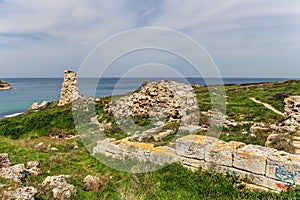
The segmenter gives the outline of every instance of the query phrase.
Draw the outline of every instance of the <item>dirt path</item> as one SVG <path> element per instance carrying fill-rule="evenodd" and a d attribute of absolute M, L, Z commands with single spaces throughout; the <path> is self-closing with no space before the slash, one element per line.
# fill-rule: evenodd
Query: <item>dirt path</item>
<path fill-rule="evenodd" d="M 261 104 L 267 108 L 280 115 L 284 116 L 284 113 L 283 113 L 279 111 L 269 104 L 262 102 L 252 97 L 249 99 L 256 103 Z"/>

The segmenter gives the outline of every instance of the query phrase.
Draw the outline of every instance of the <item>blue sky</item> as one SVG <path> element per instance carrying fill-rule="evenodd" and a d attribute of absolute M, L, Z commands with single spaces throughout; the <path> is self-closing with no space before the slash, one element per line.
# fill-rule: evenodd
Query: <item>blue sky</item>
<path fill-rule="evenodd" d="M 50 0 L 39 1 L 35 0 L 0 0 L 0 77 L 55 77 L 62 76 L 64 70 L 68 68 L 77 70 L 89 52 L 100 42 L 113 35 L 130 29 L 150 26 L 168 28 L 181 32 L 193 38 L 207 50 L 217 65 L 222 75 L 228 77 L 300 77 L 300 1 L 296 0 L 191 0 L 81 0 L 56 1 Z"/>

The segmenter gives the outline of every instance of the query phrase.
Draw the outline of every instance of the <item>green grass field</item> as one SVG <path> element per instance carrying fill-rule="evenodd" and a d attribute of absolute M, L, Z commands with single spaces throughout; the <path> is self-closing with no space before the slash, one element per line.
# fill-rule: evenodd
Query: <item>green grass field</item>
<path fill-rule="evenodd" d="M 140 174 L 133 174 L 117 171 L 106 166 L 90 155 L 78 138 L 68 140 L 51 138 L 46 135 L 65 134 L 75 134 L 76 131 L 70 106 L 62 107 L 56 107 L 57 102 L 53 102 L 42 110 L 11 118 L 0 120 L 0 152 L 9 153 L 13 164 L 24 163 L 31 160 L 36 160 L 40 162 L 43 173 L 37 177 L 27 177 L 24 185 L 40 188 L 41 182 L 47 177 L 61 174 L 70 175 L 68 182 L 76 187 L 78 194 L 74 199 L 271 199 L 300 199 L 300 187 L 279 194 L 263 192 L 257 192 L 246 190 L 239 182 L 238 177 L 228 176 L 201 171 L 192 172 L 176 163 L 163 168 L 157 171 Z M 259 100 L 269 103 L 277 109 L 283 112 L 283 96 L 288 95 L 300 95 L 300 81 L 288 81 L 280 83 L 270 83 L 247 85 L 234 85 L 226 86 L 227 104 L 227 114 L 231 119 L 269 123 L 273 123 L 280 119 L 280 115 L 274 113 L 263 106 L 253 102 L 248 98 L 253 97 Z M 234 140 L 263 145 L 267 135 L 263 133 L 257 138 L 253 138 L 249 135 L 240 133 L 244 131 L 249 131 L 249 126 L 245 125 L 240 127 L 224 129 L 220 138 L 227 141 Z M 108 183 L 98 193 L 84 191 L 83 180 L 86 175 L 94 175 L 107 179 Z M 201 111 L 207 111 L 211 106 L 207 87 L 197 87 L 195 90 Z M 97 114 L 104 116 L 100 120 L 113 121 L 112 117 L 105 113 L 103 108 L 106 98 L 96 105 Z M 56 147 L 59 151 L 37 150 L 34 146 L 42 141 L 46 146 Z M 0 189 L 2 191 L 10 187 L 17 187 L 15 183 L 0 178 L 0 182 L 5 184 L 5 187 Z M 116 123 L 108 134 L 114 137 L 121 133 L 116 129 Z M 51 194 L 40 194 L 36 199 L 51 199 Z"/>

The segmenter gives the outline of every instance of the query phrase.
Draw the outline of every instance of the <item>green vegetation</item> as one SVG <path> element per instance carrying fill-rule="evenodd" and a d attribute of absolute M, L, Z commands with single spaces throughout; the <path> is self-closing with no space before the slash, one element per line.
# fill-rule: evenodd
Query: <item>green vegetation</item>
<path fill-rule="evenodd" d="M 41 168 L 43 172 L 40 176 L 36 177 L 29 176 L 23 184 L 27 186 L 34 186 L 39 189 L 41 183 L 47 176 L 63 174 L 70 175 L 68 182 L 76 187 L 78 191 L 78 195 L 73 199 L 297 199 L 300 194 L 300 188 L 296 188 L 292 190 L 278 194 L 263 192 L 257 192 L 246 190 L 242 184 L 240 184 L 237 177 L 227 175 L 216 174 L 199 170 L 194 173 L 178 164 L 172 164 L 157 171 L 140 174 L 132 174 L 115 170 L 108 167 L 103 164 L 90 155 L 84 147 L 79 139 L 66 140 L 60 139 L 53 139 L 45 136 L 28 140 L 30 136 L 22 139 L 14 140 L 4 137 L 0 137 L 1 144 L 0 147 L 0 152 L 9 152 L 12 160 L 13 164 L 22 163 L 31 160 L 38 160 L 41 164 Z M 104 185 L 100 192 L 89 192 L 84 190 L 83 180 L 86 175 L 93 175 L 107 179 L 108 183 Z M 43 141 L 46 145 L 50 145 L 59 149 L 59 151 L 37 151 L 34 146 Z M 9 187 L 17 186 L 15 183 L 5 180 L 0 179 L 1 182 L 6 184 L 5 188 L 0 189 L 3 191 Z M 47 194 L 39 194 L 37 199 L 51 199 L 51 193 Z M 79 148 L 74 148 L 76 144 Z"/>
<path fill-rule="evenodd" d="M 9 152 L 13 164 L 22 163 L 32 160 L 40 161 L 43 174 L 37 177 L 27 177 L 24 185 L 40 187 L 41 182 L 48 176 L 63 174 L 70 175 L 68 182 L 76 187 L 78 191 L 77 199 L 297 199 L 300 195 L 300 187 L 279 194 L 246 190 L 237 177 L 227 176 L 201 171 L 192 172 L 176 163 L 154 172 L 139 174 L 130 174 L 109 168 L 91 156 L 82 143 L 80 139 L 54 139 L 47 136 L 75 134 L 76 131 L 70 106 L 60 107 L 54 102 L 38 112 L 29 112 L 24 115 L 0 120 L 0 152 Z M 280 115 L 274 113 L 263 106 L 253 102 L 248 98 L 253 97 L 259 100 L 266 102 L 283 112 L 283 98 L 288 95 L 300 95 L 300 81 L 287 81 L 286 82 L 243 85 L 230 85 L 225 87 L 227 98 L 227 114 L 229 118 L 238 121 L 248 121 L 273 123 L 281 119 Z M 255 144 L 264 145 L 268 133 L 259 131 L 254 138 L 249 132 L 250 124 L 241 126 L 224 128 L 220 138 L 227 141 L 232 140 Z M 108 137 L 122 138 L 127 136 L 118 127 L 112 116 L 104 111 L 105 105 L 110 98 L 103 98 L 96 105 L 96 112 L 100 117 L 99 122 L 111 124 L 105 133 Z M 82 181 L 86 175 L 94 175 L 105 178 L 109 181 L 98 193 L 85 191 Z M 206 111 L 211 108 L 208 88 L 199 86 L 195 88 L 201 111 Z M 34 146 L 42 141 L 47 146 L 56 147 L 59 151 L 37 150 Z M 16 187 L 16 184 L 6 180 L 0 179 L 5 185 L 0 191 L 5 190 L 9 187 Z M 179 123 L 170 123 L 163 128 L 163 130 L 171 129 L 177 131 Z M 144 126 L 149 124 L 146 118 L 135 119 L 135 124 Z M 173 139 L 176 135 L 172 134 L 156 145 L 163 145 Z M 37 199 L 51 199 L 51 194 L 39 194 Z M 201 122 L 206 124 L 208 119 L 201 115 Z"/>

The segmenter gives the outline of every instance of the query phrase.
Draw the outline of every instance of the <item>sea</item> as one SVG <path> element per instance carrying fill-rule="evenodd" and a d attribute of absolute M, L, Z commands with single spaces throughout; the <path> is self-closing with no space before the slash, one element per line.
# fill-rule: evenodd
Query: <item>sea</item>
<path fill-rule="evenodd" d="M 0 91 L 0 118 L 11 117 L 23 112 L 29 109 L 33 102 L 37 102 L 40 103 L 44 101 L 50 102 L 59 100 L 61 87 L 63 82 L 63 78 L 0 78 L 0 79 L 8 82 L 12 85 L 13 89 L 11 90 Z M 89 96 L 99 97 L 108 96 L 114 94 L 121 94 L 136 90 L 141 86 L 144 81 L 152 82 L 153 81 L 165 80 L 165 78 L 128 78 L 120 80 L 119 78 L 102 78 L 98 81 L 90 81 L 90 84 L 85 84 L 84 89 L 86 93 L 93 94 Z M 223 84 L 244 84 L 266 82 L 271 82 L 289 80 L 285 78 L 223 78 Z M 188 78 L 184 79 L 176 78 L 169 78 L 167 79 L 182 82 L 186 82 L 193 84 L 207 85 L 205 80 L 201 78 Z M 80 87 L 80 80 L 79 85 Z"/>

